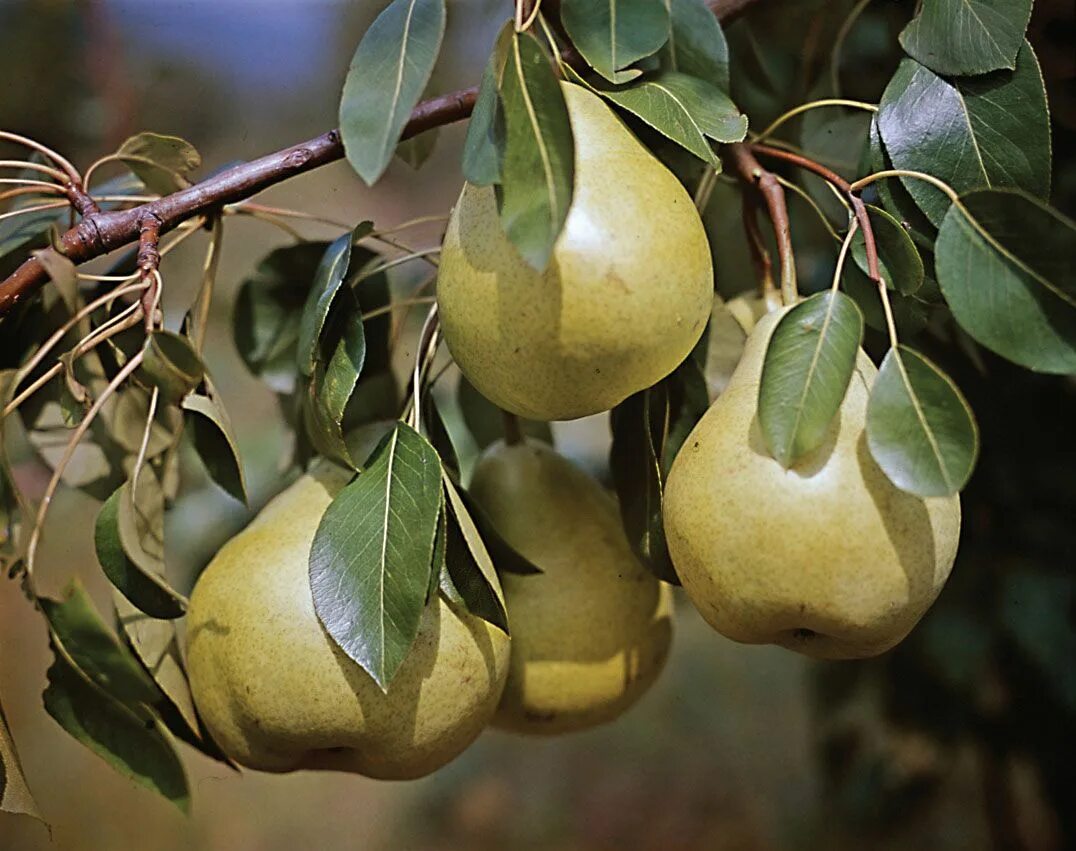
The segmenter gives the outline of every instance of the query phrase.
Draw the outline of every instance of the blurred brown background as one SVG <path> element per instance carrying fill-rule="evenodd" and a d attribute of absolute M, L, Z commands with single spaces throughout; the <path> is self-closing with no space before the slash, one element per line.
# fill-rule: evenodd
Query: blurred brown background
<path fill-rule="evenodd" d="M 1072 382 L 1032 376 L 988 358 L 986 379 L 966 361 L 946 365 L 970 397 L 983 429 L 983 460 L 965 500 L 964 550 L 942 599 L 908 643 L 878 662 L 822 666 L 782 650 L 736 646 L 708 630 L 688 605 L 681 605 L 674 655 L 655 689 L 620 722 L 601 730 L 547 742 L 487 733 L 460 759 L 430 779 L 394 785 L 334 774 L 236 775 L 187 750 L 194 804 L 191 818 L 121 778 L 61 731 L 40 707 L 49 655 L 43 623 L 10 582 L 0 582 L 0 690 L 26 773 L 54 835 L 27 818 L 0 815 L 0 847 L 3 851 L 166 849 L 537 849 L 1062 848 L 1073 807 L 1066 797 L 1064 743 L 1073 715 L 1073 586 L 1076 474 L 1071 437 L 1076 411 Z M 0 0 L 0 126 L 37 137 L 84 165 L 142 128 L 184 136 L 204 154 L 204 172 L 293 143 L 334 125 L 340 86 L 354 45 L 383 2 L 317 0 Z M 231 343 L 230 312 L 236 286 L 262 254 L 288 237 L 263 223 L 229 220 L 207 356 L 236 426 L 256 506 L 277 490 L 288 438 L 271 393 L 246 373 Z M 261 200 L 354 222 L 370 217 L 383 226 L 448 210 L 459 188 L 460 127 L 442 129 L 433 158 L 417 174 L 398 161 L 372 191 L 340 163 L 269 191 Z M 1040 2 L 1033 31 L 1054 104 L 1057 202 L 1071 214 L 1076 181 L 1070 148 L 1074 126 L 1072 4 Z M 247 521 L 246 511 L 196 475 L 168 527 L 173 581 L 185 588 L 218 545 Z M 106 603 L 91 544 L 96 502 L 67 490 L 56 502 L 39 572 L 44 589 L 56 593 L 74 572 Z M 508 13 L 505 0 L 450 0 L 449 28 L 434 87 L 446 91 L 478 80 L 495 32 Z M 895 35 L 911 4 L 879 0 L 857 28 L 846 50 L 847 75 L 875 82 L 874 99 L 894 64 Z M 851 2 L 761 3 L 768 9 L 730 31 L 734 52 L 771 30 L 795 51 L 804 14 L 840 21 Z M 181 314 L 198 274 L 204 245 L 195 238 L 168 260 L 166 310 Z M 716 256 L 719 281 L 727 294 L 751 280 L 740 239 L 718 208 L 708 223 L 729 245 Z M 601 472 L 607 430 L 601 419 L 557 427 L 560 448 Z M 435 225 L 406 233 L 415 248 L 437 244 Z M 19 472 L 31 488 L 42 470 L 28 463 Z M 333 228 L 299 225 L 309 236 L 334 236 Z"/>

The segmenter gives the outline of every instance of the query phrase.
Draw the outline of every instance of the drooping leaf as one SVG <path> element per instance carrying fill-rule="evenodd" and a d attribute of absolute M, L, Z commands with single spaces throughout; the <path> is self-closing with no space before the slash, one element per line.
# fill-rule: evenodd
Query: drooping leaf
<path fill-rule="evenodd" d="M 326 250 L 316 270 L 313 284 L 303 308 L 298 331 L 297 360 L 301 374 L 308 376 L 313 374 L 318 358 L 320 338 L 334 300 L 344 282 L 350 264 L 353 243 L 372 232 L 372 222 L 364 221 L 357 226 L 354 231 L 340 236 Z"/>
<path fill-rule="evenodd" d="M 200 352 L 204 347 L 204 335 L 208 321 L 210 308 L 223 249 L 223 216 L 219 215 L 212 218 L 210 240 L 203 266 L 201 283 L 191 307 L 185 316 L 182 330 L 192 341 Z"/>
<path fill-rule="evenodd" d="M 78 273 L 74 263 L 70 259 L 54 250 L 36 251 L 32 253 L 45 270 L 49 277 L 51 286 L 59 293 L 69 313 L 75 313 L 79 306 Z"/>
<path fill-rule="evenodd" d="M 801 457 L 822 445 L 832 422 L 843 400 L 854 369 L 863 329 L 863 321 L 859 309 L 849 297 L 838 291 L 815 294 L 794 307 L 780 319 L 769 342 L 763 366 L 759 391 L 758 414 L 763 436 L 773 457 L 787 469 Z"/>
<path fill-rule="evenodd" d="M 504 436 L 504 413 L 484 396 L 461 374 L 457 390 L 457 397 L 464 423 L 480 451 Z M 552 445 L 553 441 L 552 431 L 548 422 L 519 419 L 520 429 L 525 436 Z"/>
<path fill-rule="evenodd" d="M 27 784 L 3 708 L 0 702 L 0 813 L 21 814 L 42 820 L 39 810 Z"/>
<path fill-rule="evenodd" d="M 440 509 L 441 468 L 436 452 L 424 438 L 404 423 L 397 423 L 358 477 L 334 498 L 319 526 L 310 553 L 310 579 L 315 609 L 324 627 L 343 650 L 372 676 L 383 690 L 387 688 L 414 641 L 425 602 L 438 514 Z"/>
<path fill-rule="evenodd" d="M 606 79 L 614 83 L 622 83 L 639 76 L 639 70 L 623 71 L 631 64 L 658 51 L 670 36 L 669 12 L 662 0 L 562 0 L 561 17 L 564 27 L 575 46 L 591 66 Z"/>
<path fill-rule="evenodd" d="M 510 44 L 500 89 L 506 129 L 500 213 L 505 233 L 527 263 L 539 271 L 546 267 L 556 240 L 566 219 L 573 195 L 574 169 L 574 141 L 562 90 L 546 55 L 534 37 L 527 33 L 515 33 Z"/>
<path fill-rule="evenodd" d="M 612 439 L 609 460 L 624 529 L 635 552 L 658 578 L 677 585 L 679 581 L 667 550 L 662 517 L 664 478 L 662 459 L 672 417 L 668 384 L 664 382 L 629 397 L 611 412 Z"/>
<path fill-rule="evenodd" d="M 428 81 L 439 53 L 445 27 L 445 0 L 393 0 L 372 23 L 357 47 L 346 78 L 339 110 L 340 127 L 347 159 L 367 184 L 374 184 L 387 167 L 411 113 Z"/>
<path fill-rule="evenodd" d="M 868 211 L 877 247 L 880 276 L 888 288 L 905 295 L 913 294 L 921 288 L 924 278 L 924 265 L 919 253 L 907 232 L 897 220 L 880 208 L 868 205 Z M 870 276 L 864 236 L 861 230 L 857 230 L 852 239 L 851 251 L 854 261 L 865 276 Z"/>
<path fill-rule="evenodd" d="M 164 497 L 153 468 L 147 465 L 140 472 L 138 484 L 138 499 L 132 499 L 130 482 L 124 483 L 103 505 L 96 520 L 94 537 L 97 558 L 105 574 L 120 593 L 139 609 L 154 617 L 168 619 L 180 617 L 185 613 L 185 602 L 165 580 L 163 532 Z"/>
<path fill-rule="evenodd" d="M 609 100 L 632 113 L 673 141 L 707 163 L 716 163 L 716 157 L 706 138 L 721 142 L 740 142 L 747 133 L 747 120 L 722 90 L 701 80 L 673 71 L 668 71 L 620 88 L 603 88 L 598 91 Z"/>
<path fill-rule="evenodd" d="M 297 369 L 296 355 L 301 314 L 320 262 L 329 246 L 327 242 L 309 242 L 277 249 L 263 258 L 252 274 L 240 286 L 233 317 L 233 333 L 237 349 L 248 369 L 278 393 L 287 394 L 295 388 Z"/>
<path fill-rule="evenodd" d="M 190 811 L 190 794 L 183 766 L 160 719 L 147 710 L 137 710 L 123 704 L 91 683 L 58 652 L 48 672 L 48 685 L 43 695 L 44 706 L 49 715 L 71 735 L 127 778 L 163 796 L 185 813 Z"/>
<path fill-rule="evenodd" d="M 182 138 L 149 132 L 143 132 L 127 139 L 116 152 L 116 156 L 140 179 L 151 192 L 166 195 L 190 185 L 188 174 L 201 166 L 201 156 L 191 144 Z"/>
<path fill-rule="evenodd" d="M 1039 372 L 1076 374 L 1076 224 L 1037 199 L 1016 191 L 982 190 L 961 197 L 962 208 L 954 204 L 945 217 L 937 238 L 935 265 L 941 290 L 958 323 L 973 339 L 1007 359 Z"/>
<path fill-rule="evenodd" d="M 326 363 L 318 362 L 310 386 L 310 400 L 313 416 L 311 426 L 311 439 L 321 453 L 355 469 L 358 463 L 349 453 L 344 430 L 344 419 L 348 404 L 356 389 L 365 359 L 366 345 L 361 311 L 355 303 L 354 308 L 339 319 L 343 329 L 330 358 Z"/>
<path fill-rule="evenodd" d="M 485 186 L 500 182 L 505 139 L 504 117 L 499 96 L 499 86 L 513 32 L 513 21 L 507 21 L 500 31 L 493 50 L 484 71 L 475 105 L 470 118 L 464 145 L 462 164 L 463 175 L 468 182 L 478 186 Z"/>
<path fill-rule="evenodd" d="M 883 94 L 877 119 L 885 149 L 896 168 L 927 173 L 943 180 L 960 193 L 981 188 L 1018 188 L 1045 199 L 1050 190 L 1051 160 L 1049 117 L 1041 71 L 1031 46 L 1025 42 L 1019 53 L 1015 72 L 1001 71 L 975 78 L 948 81 L 911 59 L 903 60 Z M 902 177 L 905 187 L 934 225 L 939 226 L 950 202 L 942 192 L 918 179 Z"/>
<path fill-rule="evenodd" d="M 98 686 L 125 704 L 138 703 L 152 704 L 158 697 L 157 689 L 138 663 L 110 631 L 98 614 L 81 583 L 76 579 L 69 583 L 61 601 L 39 598 L 39 603 L 47 620 L 55 642 L 59 643 L 75 665 Z"/>
<path fill-rule="evenodd" d="M 446 535 L 445 564 L 439 580 L 441 589 L 449 600 L 464 607 L 468 612 L 490 623 L 507 633 L 509 629 L 504 604 L 496 589 L 499 585 L 494 564 L 485 542 L 458 490 L 450 478 L 444 476 L 443 481 L 446 498 Z"/>
<path fill-rule="evenodd" d="M 909 55 L 938 74 L 957 76 L 979 75 L 1002 69 L 1013 69 L 1030 19 L 1033 0 L 924 0 L 920 11 L 899 35 L 901 45 Z"/>
<path fill-rule="evenodd" d="M 661 52 L 663 67 L 693 76 L 729 92 L 729 50 L 724 34 L 716 16 L 704 0 L 664 0 L 669 16 L 669 37 Z"/>
<path fill-rule="evenodd" d="M 185 418 L 195 450 L 210 476 L 222 489 L 241 502 L 247 502 L 245 477 L 238 447 L 227 412 L 216 396 L 192 393 L 183 400 L 182 407 L 186 413 Z"/>
<path fill-rule="evenodd" d="M 151 333 L 146 343 L 144 359 L 137 373 L 145 383 L 160 390 L 162 401 L 176 403 L 196 388 L 203 380 L 205 368 L 200 357 L 189 339 L 173 332 L 164 330 L 156 330 Z"/>
<path fill-rule="evenodd" d="M 898 488 L 923 497 L 952 495 L 960 491 L 970 477 L 978 452 L 978 431 L 971 410 L 952 381 L 934 364 L 918 353 L 902 345 L 886 354 L 872 389 L 868 404 L 866 431 L 868 444 L 873 458 Z"/>
<path fill-rule="evenodd" d="M 426 595 L 426 605 L 429 605 L 434 596 L 438 591 L 441 575 L 445 567 L 446 559 L 447 535 L 447 523 L 445 498 L 443 490 L 440 496 L 441 504 L 439 510 L 431 559 L 431 568 Z"/>
<path fill-rule="evenodd" d="M 440 457 L 442 466 L 446 474 L 455 482 L 460 482 L 460 467 L 458 455 L 451 435 L 445 423 L 435 396 L 428 388 L 424 394 L 422 405 L 423 432 Z"/>

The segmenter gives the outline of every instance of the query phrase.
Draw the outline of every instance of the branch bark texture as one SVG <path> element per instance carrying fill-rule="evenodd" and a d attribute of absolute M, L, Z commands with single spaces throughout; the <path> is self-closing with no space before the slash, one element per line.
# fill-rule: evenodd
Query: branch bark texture
<path fill-rule="evenodd" d="M 226 170 L 199 183 L 149 203 L 122 211 L 102 212 L 89 210 L 80 223 L 63 234 L 60 241 L 63 253 L 77 265 L 138 241 L 141 223 L 149 216 L 160 221 L 160 232 L 164 234 L 186 220 L 218 210 L 224 205 L 245 200 L 269 187 L 342 158 L 344 151 L 339 131 L 332 130 L 317 137 Z M 415 108 L 401 138 L 406 139 L 430 129 L 465 119 L 473 109 L 478 88 L 472 87 L 423 101 Z M 0 284 L 0 318 L 49 281 L 45 268 L 37 258 L 29 258 Z M 730 19 L 758 0 L 710 0 L 708 5 L 721 20 Z"/>

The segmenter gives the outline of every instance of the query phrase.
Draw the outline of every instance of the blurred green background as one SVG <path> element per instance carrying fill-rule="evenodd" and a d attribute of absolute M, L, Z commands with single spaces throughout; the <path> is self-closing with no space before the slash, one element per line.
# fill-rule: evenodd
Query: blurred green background
<path fill-rule="evenodd" d="M 875 661 L 823 665 L 778 649 L 738 646 L 711 632 L 681 599 L 674 655 L 654 690 L 622 720 L 604 729 L 545 742 L 489 732 L 454 764 L 422 782 L 391 784 L 334 774 L 237 775 L 187 750 L 194 804 L 191 818 L 116 775 L 58 728 L 40 707 L 49 655 L 44 626 L 11 582 L 0 583 L 0 690 L 27 776 L 54 834 L 27 818 L 0 815 L 0 849 L 229 849 L 540 849 L 1061 848 L 1076 845 L 1076 801 L 1072 796 L 1071 733 L 1076 707 L 1076 386 L 1071 380 L 1032 375 L 981 353 L 971 359 L 938 328 L 927 343 L 968 395 L 982 428 L 983 456 L 965 498 L 961 556 L 938 603 L 904 645 Z M 0 126 L 38 138 L 84 165 L 141 129 L 181 135 L 197 146 L 206 161 L 202 173 L 290 144 L 334 126 L 338 94 L 353 46 L 383 3 L 363 0 L 0 0 Z M 807 95 L 851 1 L 763 0 L 756 12 L 730 27 L 736 95 L 757 126 Z M 288 237 L 262 222 L 229 220 L 207 356 L 237 429 L 256 508 L 278 489 L 290 441 L 271 393 L 246 373 L 231 342 L 230 313 L 236 287 L 260 256 Z M 432 159 L 417 173 L 398 161 L 372 190 L 340 163 L 268 191 L 260 200 L 353 222 L 372 217 L 381 227 L 448 210 L 458 192 L 461 127 L 442 129 Z M 1039 0 L 1030 33 L 1046 75 L 1055 125 L 1055 203 L 1070 216 L 1076 211 L 1076 67 L 1072 3 Z M 178 587 L 189 587 L 198 569 L 250 516 L 193 469 L 169 525 L 170 570 Z M 46 591 L 56 593 L 74 572 L 107 604 L 91 546 L 95 501 L 67 490 L 56 501 L 38 573 Z M 504 0 L 449 0 L 449 27 L 433 90 L 447 91 L 476 81 L 508 5 Z M 842 69 L 851 95 L 876 100 L 897 59 L 895 38 L 912 5 L 881 0 L 870 6 L 845 46 Z M 708 210 L 720 289 L 729 295 L 752 284 L 733 190 L 723 185 Z M 181 315 L 196 284 L 205 245 L 195 238 L 165 262 L 167 315 Z M 602 476 L 608 435 L 605 419 L 594 418 L 556 428 L 560 448 Z M 792 207 L 802 272 L 807 282 L 828 275 L 834 261 L 807 209 Z M 406 232 L 408 244 L 422 249 L 437 243 L 437 223 Z M 39 493 L 45 470 L 28 460 L 18 471 L 23 485 Z M 300 223 L 302 233 L 325 239 L 334 229 Z"/>

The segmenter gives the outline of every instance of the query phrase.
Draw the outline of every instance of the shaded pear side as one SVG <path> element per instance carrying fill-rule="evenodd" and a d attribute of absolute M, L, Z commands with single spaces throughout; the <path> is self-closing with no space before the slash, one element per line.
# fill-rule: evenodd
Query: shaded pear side
<path fill-rule="evenodd" d="M 668 655 L 672 631 L 671 591 L 638 563 L 625 536 L 614 500 L 591 478 L 545 444 L 530 441 L 515 445 L 493 444 L 477 463 L 470 491 L 504 538 L 544 572 L 539 575 L 502 575 L 512 646 L 509 676 L 493 726 L 522 733 L 553 734 L 588 728 L 615 719 L 637 701 L 656 680 Z"/>
<path fill-rule="evenodd" d="M 460 754 L 477 736 L 495 711 L 508 670 L 509 640 L 501 631 L 437 598 L 424 611 L 416 642 L 385 694 L 368 674 L 340 650 L 324 630 L 314 611 L 308 576 L 308 555 L 319 521 L 334 496 L 348 481 L 348 473 L 325 464 L 274 499 L 243 532 L 223 547 L 199 579 L 191 596 L 187 636 L 188 669 L 195 703 L 213 737 L 234 761 L 255 769 L 278 772 L 310 768 L 350 771 L 381 779 L 409 779 L 430 773 Z"/>
<path fill-rule="evenodd" d="M 527 418 L 542 420 L 570 419 L 607 410 L 668 374 L 689 354 L 705 328 L 713 296 L 712 260 L 704 228 L 689 196 L 676 178 L 640 143 L 596 95 L 572 84 L 563 85 L 576 145 L 575 191 L 572 206 L 544 274 L 525 264 L 502 230 L 493 189 L 466 185 L 451 216 L 443 243 L 438 279 L 438 305 L 446 342 L 461 370 L 480 392 L 500 407 Z"/>
<path fill-rule="evenodd" d="M 664 524 L 671 557 L 688 596 L 708 623 L 728 638 L 747 643 L 774 643 L 819 658 L 857 658 L 878 655 L 903 639 L 932 604 L 947 579 L 956 554 L 960 528 L 959 497 L 922 499 L 896 489 L 870 455 L 864 432 L 868 395 L 878 370 L 861 349 L 848 391 L 824 444 L 786 470 L 768 454 L 757 419 L 758 390 L 767 344 L 781 314 L 780 310 L 765 317 L 751 334 L 741 361 L 727 387 L 686 440 L 670 472 L 664 500 Z"/>

